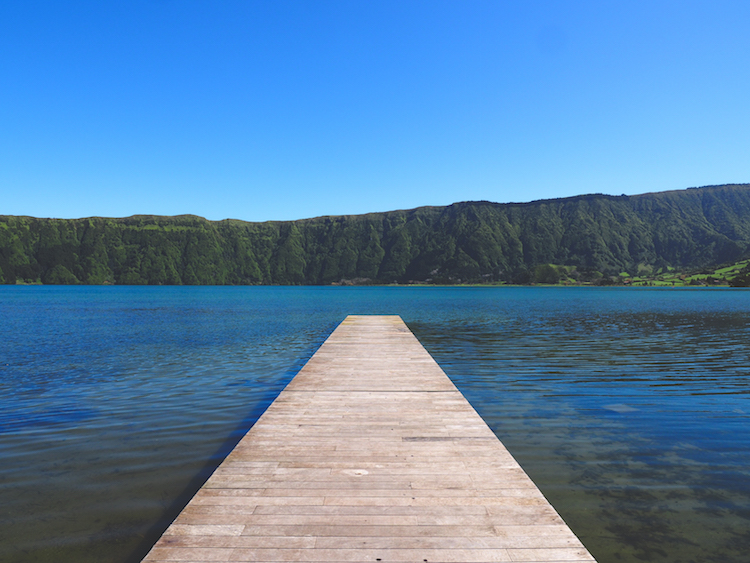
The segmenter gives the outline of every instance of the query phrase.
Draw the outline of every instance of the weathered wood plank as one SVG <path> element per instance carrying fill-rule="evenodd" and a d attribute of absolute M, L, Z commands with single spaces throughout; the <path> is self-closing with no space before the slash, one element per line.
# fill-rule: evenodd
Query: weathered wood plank
<path fill-rule="evenodd" d="M 512 561 L 546 562 L 595 561 L 541 493 L 398 316 L 349 316 L 342 322 L 230 454 L 147 555 L 145 562 L 235 561 L 358 562 L 388 561 L 471 562 Z"/>

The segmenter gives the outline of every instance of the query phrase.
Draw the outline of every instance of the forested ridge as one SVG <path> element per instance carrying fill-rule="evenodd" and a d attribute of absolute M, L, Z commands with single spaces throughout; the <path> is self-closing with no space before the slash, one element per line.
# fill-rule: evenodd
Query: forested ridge
<path fill-rule="evenodd" d="M 334 216 L 283 222 L 250 223 L 237 220 L 211 221 L 195 216 L 136 216 L 125 218 L 48 219 L 0 215 L 0 283 L 94 284 L 300 284 L 424 282 L 428 283 L 533 282 L 547 264 L 565 265 L 583 279 L 627 273 L 634 275 L 666 268 L 701 268 L 738 260 L 750 253 L 750 184 L 714 186 L 631 196 L 588 195 L 518 204 L 463 202 L 444 207 L 430 207 L 353 216 Z"/>

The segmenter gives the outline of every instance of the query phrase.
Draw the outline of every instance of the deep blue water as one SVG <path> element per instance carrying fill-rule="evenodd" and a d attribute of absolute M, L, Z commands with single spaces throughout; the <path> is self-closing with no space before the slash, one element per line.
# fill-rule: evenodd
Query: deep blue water
<path fill-rule="evenodd" d="M 170 521 L 289 380 L 347 314 L 399 314 L 540 487 L 600 562 L 747 562 L 750 547 L 750 291 L 701 289 L 543 288 L 26 287 L 0 286 L 0 560 L 24 562 L 138 562 Z"/>

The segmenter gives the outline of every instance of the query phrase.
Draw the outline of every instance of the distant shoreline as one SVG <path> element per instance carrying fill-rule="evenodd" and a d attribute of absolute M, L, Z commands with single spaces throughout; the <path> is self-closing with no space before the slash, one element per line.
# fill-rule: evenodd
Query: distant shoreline
<path fill-rule="evenodd" d="M 682 285 L 750 284 L 750 184 L 707 187 L 630 196 L 585 195 L 519 204 L 463 202 L 441 207 L 427 207 L 354 216 L 329 216 L 295 221 L 254 223 L 235 220 L 211 221 L 195 216 L 135 216 L 124 218 L 45 219 L 0 215 L 0 283 L 159 285 L 370 285 L 391 284 L 480 285 L 501 283 L 515 285 Z"/>

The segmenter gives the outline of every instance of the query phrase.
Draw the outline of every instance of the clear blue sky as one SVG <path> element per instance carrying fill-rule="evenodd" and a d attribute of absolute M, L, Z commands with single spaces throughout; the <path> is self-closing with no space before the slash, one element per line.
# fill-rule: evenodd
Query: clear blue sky
<path fill-rule="evenodd" d="M 0 4 L 0 214 L 63 217 L 196 214 L 212 219 L 277 220 L 408 208 L 470 200 L 519 202 L 589 193 L 632 194 L 712 184 L 750 182 L 750 1 L 735 1 L 413 1 L 392 1 L 4 0 Z"/>

